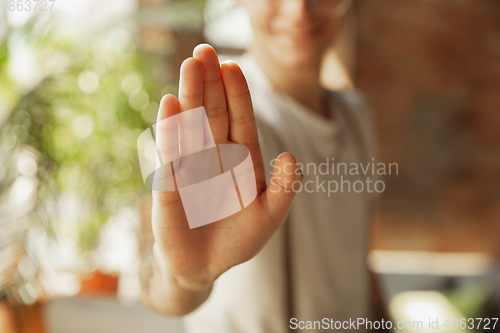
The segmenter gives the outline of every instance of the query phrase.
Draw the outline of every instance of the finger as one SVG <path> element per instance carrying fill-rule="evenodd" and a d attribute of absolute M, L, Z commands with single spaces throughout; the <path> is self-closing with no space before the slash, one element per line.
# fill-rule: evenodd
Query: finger
<path fill-rule="evenodd" d="M 288 214 L 291 204 L 296 192 L 298 183 L 302 180 L 302 172 L 297 169 L 296 162 L 293 156 L 289 153 L 286 152 L 279 155 L 275 162 L 273 173 L 273 176 L 266 190 L 261 197 L 262 201 L 270 215 L 271 219 L 276 223 L 275 227 L 278 227 L 285 219 Z"/>
<path fill-rule="evenodd" d="M 179 103 L 176 97 L 172 95 L 167 95 L 162 98 L 157 119 L 156 142 L 163 161 L 171 161 L 174 157 L 179 155 L 179 148 L 177 138 L 177 118 L 179 111 Z M 169 187 L 168 191 L 153 191 L 153 226 L 154 230 L 161 228 L 188 228 L 185 225 L 185 217 L 182 204 L 179 193 L 175 187 Z M 159 177 L 162 182 L 170 181 L 174 183 L 171 170 L 171 163 L 165 162 L 162 173 Z"/>
<path fill-rule="evenodd" d="M 165 95 L 160 102 L 160 107 L 157 118 L 156 129 L 156 146 L 158 158 L 157 163 L 157 168 L 154 179 L 155 185 L 152 190 L 163 192 L 171 192 L 175 191 L 175 183 L 170 162 L 178 159 L 179 157 L 178 131 L 177 118 L 179 110 L 178 99 L 172 95 Z"/>
<path fill-rule="evenodd" d="M 214 147 L 213 139 L 204 111 L 202 107 L 197 108 L 182 112 L 179 115 L 179 131 L 180 153 L 181 157 L 203 150 L 205 147 L 205 140 L 208 148 L 209 147 Z M 207 134 L 207 141 L 205 138 L 205 134 Z"/>
<path fill-rule="evenodd" d="M 180 111 L 183 112 L 199 107 L 203 105 L 203 65 L 197 58 L 188 58 L 182 63 L 180 71 L 179 92 Z"/>
<path fill-rule="evenodd" d="M 155 232 L 160 229 L 189 229 L 184 211 L 184 208 L 180 197 L 179 192 L 161 192 L 153 191 L 152 194 L 153 199 L 152 214 L 152 221 L 153 231 Z"/>
<path fill-rule="evenodd" d="M 214 139 L 217 144 L 227 142 L 228 138 L 229 122 L 225 93 L 221 73 L 218 56 L 215 50 L 209 44 L 200 44 L 194 49 L 193 54 L 195 58 L 202 62 L 203 68 L 203 104 L 205 108 Z"/>
<path fill-rule="evenodd" d="M 204 146 L 204 130 L 203 113 L 200 107 L 203 106 L 203 65 L 197 58 L 187 58 L 181 66 L 179 89 L 179 100 L 181 113 L 179 116 L 179 131 L 180 153 L 183 156 L 202 150 Z"/>
<path fill-rule="evenodd" d="M 225 61 L 221 67 L 221 71 L 227 100 L 229 119 L 229 140 L 247 146 L 250 150 L 255 171 L 256 179 L 259 193 L 265 185 L 265 178 L 264 167 L 261 154 L 256 124 L 253 109 L 250 93 L 246 80 L 241 70 L 237 64 L 231 61 Z"/>
<path fill-rule="evenodd" d="M 229 117 L 229 139 L 234 142 L 246 145 L 253 145 L 258 143 L 258 136 L 250 93 L 246 80 L 241 70 L 237 64 L 232 61 L 226 61 L 221 65 L 221 69 L 226 95 Z"/>
<path fill-rule="evenodd" d="M 161 159 L 161 165 L 166 164 L 179 158 L 178 126 L 179 103 L 177 99 L 174 95 L 165 95 L 160 102 L 160 106 L 157 118 L 156 129 L 156 142 Z"/>

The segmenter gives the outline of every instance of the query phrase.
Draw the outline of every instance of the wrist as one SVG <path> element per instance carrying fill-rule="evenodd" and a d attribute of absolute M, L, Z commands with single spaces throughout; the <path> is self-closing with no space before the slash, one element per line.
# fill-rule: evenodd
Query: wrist
<path fill-rule="evenodd" d="M 161 277 L 164 281 L 167 281 L 169 285 L 177 289 L 180 289 L 191 292 L 199 292 L 210 291 L 217 277 L 211 277 L 211 274 L 207 274 L 206 272 L 201 272 L 189 274 L 176 274 L 169 264 L 167 258 L 163 256 L 156 242 L 153 245 L 153 256 L 158 266 Z"/>

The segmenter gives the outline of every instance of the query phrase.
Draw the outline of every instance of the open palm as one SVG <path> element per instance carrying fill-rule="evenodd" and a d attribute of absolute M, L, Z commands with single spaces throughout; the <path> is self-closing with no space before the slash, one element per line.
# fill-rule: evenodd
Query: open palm
<path fill-rule="evenodd" d="M 257 188 L 257 197 L 249 206 L 237 213 L 216 222 L 193 229 L 189 227 L 179 192 L 153 192 L 152 224 L 156 247 L 170 275 L 176 278 L 179 283 L 189 288 L 202 288 L 213 283 L 218 276 L 230 268 L 250 259 L 258 253 L 286 218 L 294 195 L 290 185 L 297 179 L 295 160 L 291 154 L 283 153 L 276 159 L 274 174 L 270 184 L 266 187 L 264 168 L 250 94 L 245 78 L 238 65 L 232 62 L 219 63 L 217 55 L 213 48 L 203 43 L 195 48 L 193 58 L 186 59 L 182 64 L 178 99 L 172 95 L 167 95 L 162 99 L 158 116 L 158 122 L 177 113 L 204 106 L 216 145 L 232 143 L 244 145 L 249 149 L 253 163 Z M 168 138 L 157 137 L 159 141 Z"/>

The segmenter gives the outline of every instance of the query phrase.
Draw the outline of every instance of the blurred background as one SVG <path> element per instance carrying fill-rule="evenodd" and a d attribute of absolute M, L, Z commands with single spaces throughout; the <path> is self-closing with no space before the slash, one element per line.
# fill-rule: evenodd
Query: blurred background
<path fill-rule="evenodd" d="M 149 194 L 143 185 L 137 157 L 136 140 L 140 132 L 155 122 L 159 99 L 166 93 L 176 93 L 180 64 L 200 42 L 211 42 L 224 60 L 242 54 L 252 38 L 246 15 L 229 0 L 60 0 L 49 2 L 46 11 L 27 9 L 26 1 L 17 1 L 13 11 L 5 4 L 0 7 L 0 332 L 43 332 L 52 333 L 107 332 L 183 332 L 181 321 L 157 316 L 140 305 L 138 268 L 141 246 L 149 237 Z M 340 35 L 325 59 L 322 75 L 325 86 L 334 89 L 361 89 L 373 110 L 380 158 L 399 165 L 399 176 L 384 179 L 387 187 L 377 204 L 368 265 L 381 280 L 386 301 L 395 320 L 417 320 L 438 317 L 442 318 L 499 317 L 500 308 L 500 2 L 492 0 L 355 0 L 345 19 Z"/>

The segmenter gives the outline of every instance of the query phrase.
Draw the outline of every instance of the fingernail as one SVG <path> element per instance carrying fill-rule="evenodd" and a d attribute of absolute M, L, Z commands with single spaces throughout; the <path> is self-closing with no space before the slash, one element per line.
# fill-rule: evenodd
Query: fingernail
<path fill-rule="evenodd" d="M 221 64 L 234 65 L 235 65 L 239 67 L 239 66 L 235 61 L 231 60 L 227 60 L 225 61 Z"/>

